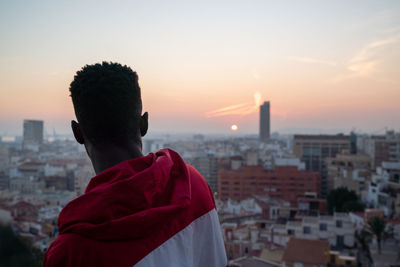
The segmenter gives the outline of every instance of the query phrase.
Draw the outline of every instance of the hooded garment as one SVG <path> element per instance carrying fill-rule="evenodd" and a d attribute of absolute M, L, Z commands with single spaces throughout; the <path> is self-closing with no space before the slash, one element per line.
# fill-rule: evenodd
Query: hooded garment
<path fill-rule="evenodd" d="M 227 266 L 227 261 L 214 200 L 212 193 L 203 177 L 191 166 L 186 164 L 177 153 L 169 149 L 163 149 L 156 153 L 122 162 L 102 172 L 90 180 L 84 194 L 68 203 L 59 215 L 58 224 L 60 234 L 47 251 L 44 258 L 44 266 L 186 266 Z"/>

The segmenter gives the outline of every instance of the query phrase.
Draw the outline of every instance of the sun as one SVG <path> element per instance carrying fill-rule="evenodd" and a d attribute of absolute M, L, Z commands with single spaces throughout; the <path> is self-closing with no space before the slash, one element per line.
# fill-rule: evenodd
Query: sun
<path fill-rule="evenodd" d="M 238 130 L 238 126 L 235 124 L 230 127 L 231 131 L 237 131 Z"/>

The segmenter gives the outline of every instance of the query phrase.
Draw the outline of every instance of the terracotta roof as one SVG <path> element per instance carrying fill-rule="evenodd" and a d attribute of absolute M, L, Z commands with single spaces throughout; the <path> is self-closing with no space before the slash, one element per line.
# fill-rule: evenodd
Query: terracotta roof
<path fill-rule="evenodd" d="M 294 238 L 292 237 L 289 241 L 285 250 L 282 260 L 287 263 L 292 262 L 297 262 L 307 264 L 328 264 L 328 253 L 330 249 L 328 241 L 324 240 L 314 240 Z"/>

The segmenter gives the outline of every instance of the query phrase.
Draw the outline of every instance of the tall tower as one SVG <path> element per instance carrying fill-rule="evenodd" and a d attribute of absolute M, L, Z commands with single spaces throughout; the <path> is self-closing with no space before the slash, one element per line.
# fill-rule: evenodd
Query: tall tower
<path fill-rule="evenodd" d="M 23 125 L 23 145 L 24 147 L 32 145 L 41 145 L 43 142 L 43 121 L 37 120 L 24 120 Z"/>
<path fill-rule="evenodd" d="M 265 141 L 269 139 L 270 137 L 270 102 L 268 101 L 266 102 L 264 102 L 263 105 L 260 106 L 260 120 L 259 137 L 261 141 Z"/>

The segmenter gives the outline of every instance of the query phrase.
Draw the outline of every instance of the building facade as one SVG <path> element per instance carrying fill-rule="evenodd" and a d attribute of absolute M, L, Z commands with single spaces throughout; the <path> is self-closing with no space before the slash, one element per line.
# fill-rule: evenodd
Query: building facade
<path fill-rule="evenodd" d="M 376 168 L 381 166 L 382 162 L 396 162 L 400 161 L 400 132 L 388 131 L 383 135 L 364 136 L 360 138 L 359 146 L 362 151 L 370 156 L 373 160 L 373 167 Z"/>
<path fill-rule="evenodd" d="M 374 166 L 377 167 L 381 166 L 382 162 L 400 162 L 400 133 L 396 133 L 392 131 L 388 131 L 386 135 L 380 138 L 375 138 L 373 143 L 374 147 Z"/>
<path fill-rule="evenodd" d="M 341 134 L 337 135 L 294 135 L 293 152 L 300 160 L 306 164 L 306 170 L 311 171 L 317 172 L 321 173 L 322 178 L 321 183 L 321 193 L 324 198 L 327 194 L 327 175 L 325 159 L 334 157 L 345 150 L 350 152 L 350 138 L 346 135 Z"/>
<path fill-rule="evenodd" d="M 297 204 L 297 198 L 305 195 L 305 193 L 314 192 L 318 195 L 320 194 L 320 187 L 321 177 L 319 173 L 304 170 L 300 170 L 295 166 L 277 166 L 272 170 L 266 170 L 261 166 L 245 166 L 237 169 L 220 170 L 218 174 L 218 195 L 220 199 L 224 200 L 228 199 L 241 200 L 249 198 L 255 195 L 267 195 L 271 198 L 290 202 L 294 208 Z"/>
<path fill-rule="evenodd" d="M 195 167 L 202 175 L 205 179 L 209 185 L 213 193 L 217 192 L 217 180 L 218 164 L 217 159 L 215 156 L 211 155 L 204 155 L 202 156 L 201 156 L 189 159 L 187 162 Z"/>
<path fill-rule="evenodd" d="M 331 190 L 341 187 L 345 187 L 356 192 L 358 195 L 364 190 L 366 185 L 368 181 L 371 177 L 372 165 L 372 160 L 369 155 L 355 154 L 343 153 L 339 153 L 333 158 L 326 158 L 327 174 L 327 188 L 328 192 Z"/>
<path fill-rule="evenodd" d="M 334 213 L 333 216 L 303 216 L 300 221 L 289 221 L 284 224 L 275 224 L 272 226 L 273 236 L 270 231 L 266 236 L 269 240 L 273 237 L 275 243 L 285 246 L 291 237 L 302 238 L 314 240 L 327 240 L 331 246 L 338 250 L 340 250 L 346 247 L 353 247 L 355 243 L 355 236 L 354 238 L 355 227 L 348 213 Z"/>
<path fill-rule="evenodd" d="M 30 146 L 38 146 L 42 144 L 43 142 L 43 128 L 44 122 L 40 120 L 24 120 L 23 125 L 23 147 L 26 148 Z"/>

